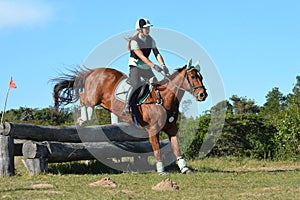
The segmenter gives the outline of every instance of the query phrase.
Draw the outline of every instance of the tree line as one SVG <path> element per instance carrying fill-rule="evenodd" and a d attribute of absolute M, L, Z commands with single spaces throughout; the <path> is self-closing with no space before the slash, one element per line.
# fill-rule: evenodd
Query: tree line
<path fill-rule="evenodd" d="M 277 86 L 267 93 L 266 97 L 266 101 L 262 106 L 256 105 L 254 100 L 234 95 L 228 100 L 221 102 L 214 106 L 203 115 L 196 118 L 189 118 L 184 120 L 185 124 L 179 124 L 180 128 L 179 134 L 183 137 L 190 137 L 189 145 L 184 152 L 185 156 L 192 159 L 199 158 L 200 154 L 199 150 L 204 140 L 208 137 L 216 143 L 207 156 L 228 156 L 249 157 L 263 159 L 296 159 L 300 158 L 300 76 L 297 76 L 292 92 L 284 96 Z M 74 116 L 72 108 L 62 108 L 56 112 L 52 107 L 40 109 L 21 107 L 18 109 L 12 109 L 5 112 L 5 121 L 20 123 L 28 123 L 42 125 L 49 125 L 64 126 L 73 125 L 76 120 Z M 222 110 L 226 112 L 225 121 L 221 135 L 214 135 L 213 132 L 208 135 L 208 129 L 218 129 L 218 121 L 211 123 L 212 114 L 216 115 Z M 95 114 L 99 124 L 110 124 L 110 114 L 107 110 L 100 108 L 95 108 Z M 191 128 L 196 129 L 191 136 Z M 184 113 L 179 116 L 184 118 Z"/>
<path fill-rule="evenodd" d="M 197 133 L 189 148 L 185 153 L 189 158 L 195 158 L 199 157 L 199 150 L 204 140 L 206 139 L 209 126 L 216 126 L 215 130 L 219 124 L 210 124 L 211 115 L 217 113 L 222 109 L 226 109 L 225 123 L 221 135 L 217 135 L 218 138 L 211 137 L 216 140 L 214 148 L 209 152 L 208 156 L 226 156 L 249 157 L 261 159 L 300 159 L 300 76 L 297 76 L 295 84 L 291 93 L 285 95 L 280 91 L 278 87 L 273 88 L 266 96 L 266 102 L 261 106 L 256 105 L 254 100 L 248 99 L 245 97 L 239 97 L 235 94 L 228 100 L 221 102 L 213 107 L 204 115 L 195 119 L 191 119 L 187 128 L 193 123 L 197 125 Z M 185 127 L 181 127 L 182 132 L 185 132 Z"/>

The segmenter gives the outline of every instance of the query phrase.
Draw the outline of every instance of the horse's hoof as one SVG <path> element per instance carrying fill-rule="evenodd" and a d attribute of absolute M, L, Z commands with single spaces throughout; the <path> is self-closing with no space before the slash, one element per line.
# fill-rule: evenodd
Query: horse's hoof
<path fill-rule="evenodd" d="M 169 174 L 166 172 L 159 172 L 158 174 L 161 176 L 167 176 Z"/>
<path fill-rule="evenodd" d="M 83 120 L 79 117 L 77 120 L 76 124 L 80 126 L 82 126 L 86 121 Z"/>
<path fill-rule="evenodd" d="M 190 169 L 189 169 L 183 174 L 193 174 L 194 172 Z"/>
<path fill-rule="evenodd" d="M 193 174 L 194 173 L 193 170 L 187 167 L 183 168 L 185 169 L 182 169 L 181 173 L 184 174 Z"/>

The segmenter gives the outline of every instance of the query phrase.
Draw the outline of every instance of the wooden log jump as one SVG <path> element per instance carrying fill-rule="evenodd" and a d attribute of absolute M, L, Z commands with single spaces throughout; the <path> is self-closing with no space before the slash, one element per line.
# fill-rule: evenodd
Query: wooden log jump
<path fill-rule="evenodd" d="M 14 174 L 14 156 L 24 156 L 23 162 L 31 175 L 43 172 L 47 172 L 48 168 L 48 163 L 57 162 L 65 162 L 83 160 L 92 160 L 99 157 L 106 158 L 137 157 L 138 154 L 139 159 L 145 159 L 141 162 L 147 162 L 148 155 L 152 154 L 152 147 L 149 141 L 147 132 L 125 123 L 110 125 L 102 125 L 83 127 L 79 127 L 71 126 L 67 127 L 45 126 L 40 126 L 29 124 L 23 124 L 5 123 L 0 126 L 0 176 L 4 177 L 9 176 Z M 169 157 L 173 156 L 171 148 L 168 141 L 161 141 L 161 147 L 165 147 L 163 153 Z M 26 142 L 14 144 L 14 139 L 26 140 Z"/>
<path fill-rule="evenodd" d="M 98 157 L 99 156 L 107 158 L 116 157 L 124 157 L 131 156 L 137 153 L 147 153 L 152 152 L 152 147 L 150 143 L 145 141 L 143 142 L 106 142 L 84 143 L 64 143 L 48 141 L 46 142 L 39 142 L 29 141 L 25 143 L 24 142 L 22 151 L 25 158 L 33 159 L 36 158 L 46 158 L 50 163 L 63 162 L 77 161 L 82 160 L 89 160 L 93 159 L 98 156 L 93 154 L 99 153 Z M 160 143 L 162 147 L 166 146 L 169 143 L 165 140 Z M 117 153 L 119 149 L 123 150 L 125 151 Z"/>
<path fill-rule="evenodd" d="M 119 142 L 130 141 L 144 141 L 148 139 L 148 135 L 146 131 L 139 129 L 134 126 L 130 125 L 126 123 L 122 123 L 110 125 L 98 125 L 83 127 L 69 126 L 65 127 L 51 126 L 43 126 L 28 124 L 21 124 L 5 123 L 4 126 L 0 127 L 0 133 L 3 133 L 3 135 L 12 135 L 16 139 L 22 139 L 38 141 L 51 141 L 66 142 L 79 143 L 83 141 L 86 142 L 119 141 Z M 80 134 L 77 133 L 80 132 Z"/>

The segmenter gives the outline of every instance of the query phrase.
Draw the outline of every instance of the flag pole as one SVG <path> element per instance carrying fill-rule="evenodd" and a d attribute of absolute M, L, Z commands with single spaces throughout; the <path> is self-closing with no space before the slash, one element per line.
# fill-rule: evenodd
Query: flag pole
<path fill-rule="evenodd" d="M 6 97 L 6 99 L 5 100 L 3 112 L 1 118 L 1 126 L 3 124 L 4 116 L 6 108 L 6 107 L 8 96 L 10 89 L 10 84 L 7 90 Z M 12 81 L 12 76 L 11 79 Z"/>

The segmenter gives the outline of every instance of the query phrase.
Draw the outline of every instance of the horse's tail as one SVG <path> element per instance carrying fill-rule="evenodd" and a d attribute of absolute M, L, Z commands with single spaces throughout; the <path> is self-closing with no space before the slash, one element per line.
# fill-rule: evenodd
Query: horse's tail
<path fill-rule="evenodd" d="M 60 77 L 52 79 L 51 81 L 55 83 L 53 91 L 54 105 L 54 110 L 58 110 L 59 106 L 64 105 L 68 105 L 68 104 L 76 102 L 79 98 L 79 94 L 81 90 L 83 90 L 85 78 L 90 74 L 91 70 L 90 69 L 86 69 L 82 70 L 82 68 L 79 72 L 79 70 L 69 70 L 71 71 L 73 75 L 63 74 Z"/>

